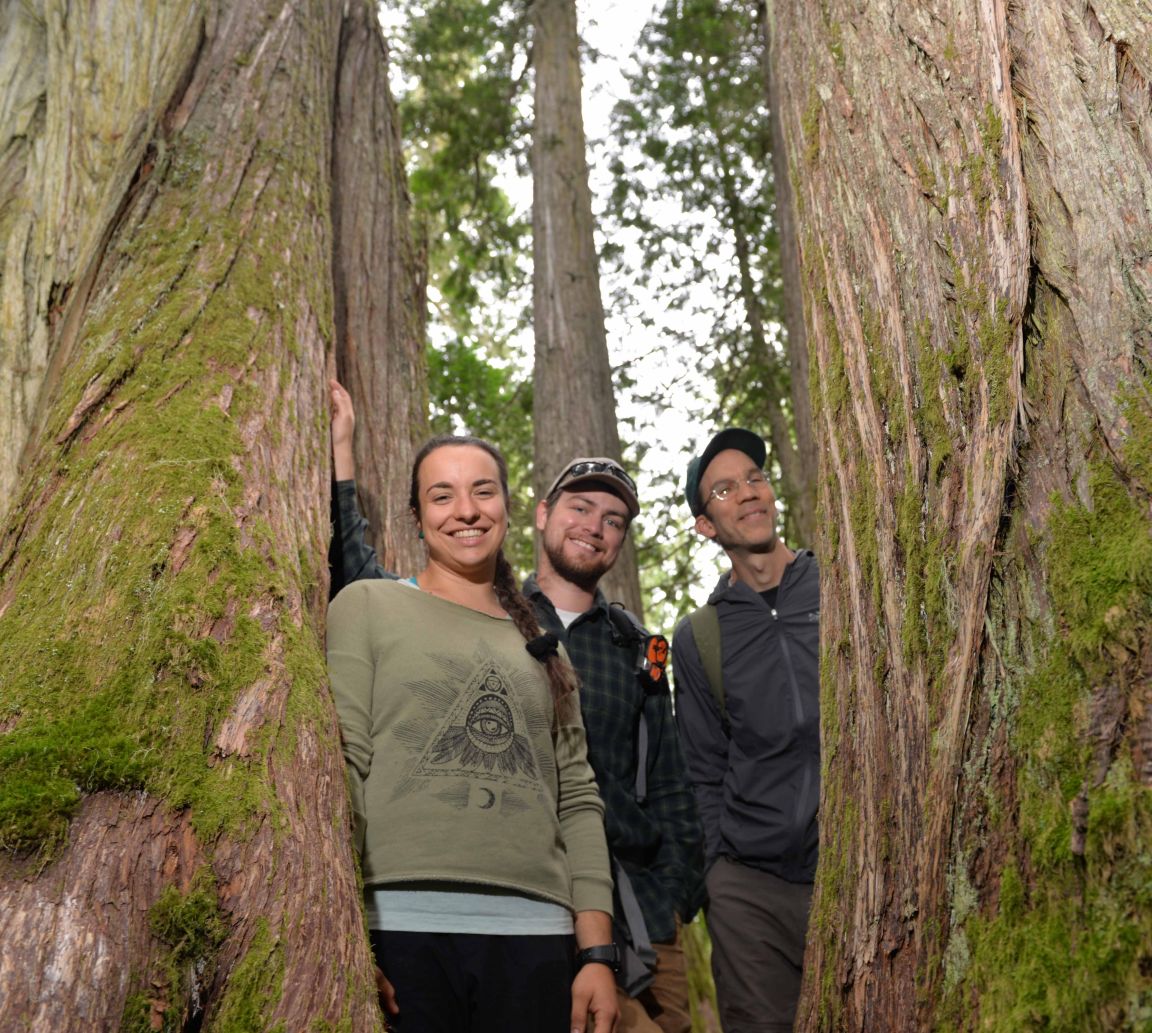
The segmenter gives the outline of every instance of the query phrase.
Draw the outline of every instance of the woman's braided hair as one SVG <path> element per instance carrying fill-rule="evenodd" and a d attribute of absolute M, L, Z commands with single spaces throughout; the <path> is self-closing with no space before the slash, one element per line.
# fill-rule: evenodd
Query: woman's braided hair
<path fill-rule="evenodd" d="M 480 449 L 490 456 L 497 465 L 506 512 L 510 506 L 507 465 L 500 450 L 486 439 L 463 435 L 441 435 L 432 438 L 423 445 L 414 458 L 411 475 L 409 505 L 415 516 L 420 517 L 419 471 L 424 460 L 433 452 L 442 447 L 472 446 Z M 541 628 L 532 605 L 519 590 L 513 570 L 501 547 L 497 554 L 494 587 L 498 600 L 526 641 L 531 642 L 541 636 Z M 558 719 L 564 724 L 570 717 L 573 695 L 579 684 L 575 671 L 555 650 L 540 660 L 544 665 Z"/>

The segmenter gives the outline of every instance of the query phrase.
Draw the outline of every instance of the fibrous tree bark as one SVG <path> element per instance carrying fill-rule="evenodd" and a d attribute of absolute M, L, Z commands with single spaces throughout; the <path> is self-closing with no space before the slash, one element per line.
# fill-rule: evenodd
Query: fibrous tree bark
<path fill-rule="evenodd" d="M 365 325 L 365 297 L 418 298 L 419 288 L 390 282 L 410 271 L 397 140 L 383 76 L 384 49 L 370 4 L 241 0 L 225 3 L 6 5 L 32 46 L 3 55 L 49 66 L 37 90 L 34 70 L 18 69 L 8 80 L 24 82 L 21 129 L 8 124 L 3 181 L 4 299 L 21 298 L 20 320 L 4 321 L 5 343 L 41 357 L 8 365 L 44 382 L 23 384 L 32 418 L 19 486 L 0 536 L 0 1018 L 3 1029 L 381 1029 L 347 823 L 343 768 L 322 656 L 329 462 L 325 381 L 341 329 Z M 361 192 L 392 198 L 388 228 L 342 232 Z M 419 366 L 407 353 L 398 360 L 421 395 Z M 350 91 L 344 60 L 355 61 L 361 94 Z M 391 281 L 366 290 L 362 279 L 386 270 Z M 358 173 L 341 153 L 347 142 L 357 147 Z M 406 436 L 388 444 L 399 455 L 412 448 Z M 395 323 L 418 327 L 418 315 L 406 312 Z"/>
<path fill-rule="evenodd" d="M 64 32 L 62 5 L 5 3 L 0 10 L 0 237 L 0 516 L 6 510 L 15 490 L 19 458 L 38 415 L 37 405 L 53 342 L 73 331 L 61 324 L 78 294 L 86 291 L 106 241 L 105 234 L 123 200 L 123 183 L 130 180 L 184 69 L 197 40 L 195 4 L 111 4 L 89 19 L 83 31 Z M 93 75 L 93 55 L 103 49 L 117 65 L 116 74 Z M 131 54 L 119 49 L 127 38 L 134 42 Z"/>
<path fill-rule="evenodd" d="M 772 38 L 797 211 L 816 418 L 822 461 L 823 786 L 821 850 L 800 1029 L 1114 1030 L 1146 1028 L 1152 1011 L 1152 865 L 1147 848 L 1152 827 L 1152 402 L 1149 379 L 1152 273 L 1150 257 L 1152 18 L 1145 7 L 1119 2 L 1020 4 L 953 0 L 774 4 Z"/>
<path fill-rule="evenodd" d="M 780 174 L 782 143 L 779 137 L 779 119 L 768 95 L 769 133 L 772 137 L 773 194 L 784 184 L 783 194 L 776 197 L 775 211 L 784 305 L 766 305 L 756 274 L 756 253 L 764 244 L 750 235 L 740 189 L 741 161 L 748 161 L 732 137 L 724 100 L 729 72 L 722 63 L 709 63 L 700 78 L 705 125 L 709 128 L 701 137 L 710 140 L 717 177 L 716 194 L 710 203 L 731 235 L 736 271 L 734 278 L 747 331 L 749 354 L 770 386 L 755 398 L 756 430 L 765 437 L 770 453 L 769 465 L 780 472 L 776 490 L 786 503 L 788 531 L 795 533 L 795 544 L 812 542 L 815 534 L 815 488 L 817 475 L 808 401 L 807 363 L 799 297 L 798 259 L 790 214 L 791 198 L 786 180 Z M 769 326 L 781 315 L 787 318 L 784 354 L 774 340 Z M 747 374 L 739 365 L 728 375 L 740 382 Z M 757 34 L 764 33 L 764 55 L 767 48 L 767 33 L 757 25 Z M 758 63 L 764 68 L 766 56 Z"/>
<path fill-rule="evenodd" d="M 776 65 L 770 60 L 771 42 L 766 0 L 757 0 L 757 20 L 764 37 L 762 71 L 771 134 L 774 207 L 774 221 L 779 243 L 782 308 L 789 373 L 789 397 L 791 412 L 791 430 L 795 440 L 794 470 L 791 487 L 795 493 L 786 497 L 790 513 L 797 528 L 801 544 L 815 541 L 818 458 L 810 397 L 808 345 L 804 321 L 794 198 L 788 168 L 783 126 L 776 100 L 779 88 L 775 81 Z"/>
<path fill-rule="evenodd" d="M 533 0 L 530 10 L 533 33 L 532 62 L 535 79 L 532 154 L 533 193 L 534 441 L 534 487 L 539 498 L 563 465 L 576 456 L 604 456 L 619 460 L 621 451 L 601 295 L 583 125 L 575 0 Z M 615 566 L 600 582 L 609 599 L 621 601 L 638 615 L 642 609 L 634 548 L 629 538 Z"/>
<path fill-rule="evenodd" d="M 376 549 L 387 568 L 405 576 L 415 575 L 423 555 L 408 506 L 409 475 L 414 449 L 427 435 L 427 383 L 423 351 L 425 302 L 424 259 L 414 251 L 409 226 L 409 200 L 400 152 L 399 126 L 388 83 L 385 43 L 368 5 L 356 4 L 342 37 L 336 97 L 333 217 L 337 248 L 334 266 L 338 372 L 359 414 L 354 451 L 360 504 L 375 538 Z"/>

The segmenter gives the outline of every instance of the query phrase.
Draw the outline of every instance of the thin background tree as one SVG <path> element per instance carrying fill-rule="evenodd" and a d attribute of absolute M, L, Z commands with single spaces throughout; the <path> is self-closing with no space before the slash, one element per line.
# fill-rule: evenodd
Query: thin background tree
<path fill-rule="evenodd" d="M 540 499 L 558 470 L 573 456 L 605 456 L 619 461 L 621 449 L 600 287 L 599 260 L 596 248 L 582 115 L 579 43 L 574 0 L 534 0 L 531 5 L 534 94 L 532 142 L 533 205 L 533 322 L 535 345 L 533 408 L 535 449 L 534 486 Z M 600 582 L 605 594 L 638 614 L 643 612 L 633 544 L 628 541 L 613 569 Z"/>

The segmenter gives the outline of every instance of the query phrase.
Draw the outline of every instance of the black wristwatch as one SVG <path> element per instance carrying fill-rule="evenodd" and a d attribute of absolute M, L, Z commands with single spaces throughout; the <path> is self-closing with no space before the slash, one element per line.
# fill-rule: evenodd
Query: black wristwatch
<path fill-rule="evenodd" d="M 578 951 L 576 956 L 577 967 L 581 968 L 588 963 L 597 963 L 606 965 L 615 973 L 620 972 L 620 955 L 618 947 L 615 943 L 600 945 L 588 947 Z"/>

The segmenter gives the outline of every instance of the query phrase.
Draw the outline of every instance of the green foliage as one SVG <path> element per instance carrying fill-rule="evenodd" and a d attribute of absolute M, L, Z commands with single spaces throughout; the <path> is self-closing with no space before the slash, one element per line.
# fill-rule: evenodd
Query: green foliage
<path fill-rule="evenodd" d="M 779 320 L 780 289 L 778 248 L 773 225 L 769 126 L 761 68 L 763 44 L 752 3 L 722 4 L 714 0 L 666 3 L 641 35 L 638 69 L 629 78 L 632 95 L 616 107 L 612 123 L 621 151 L 613 162 L 614 182 L 610 211 L 619 228 L 636 240 L 643 252 L 642 283 L 666 302 L 670 315 L 668 331 L 674 333 L 682 311 L 706 315 L 714 325 L 712 369 L 721 395 L 720 413 L 752 421 L 757 415 L 756 393 L 764 388 L 787 389 L 780 367 L 779 327 L 770 327 L 772 355 L 753 354 L 747 324 L 751 304 L 770 322 Z M 749 283 L 742 283 L 737 253 L 747 247 Z"/>
<path fill-rule="evenodd" d="M 678 467 L 659 472 L 649 480 L 649 492 L 641 499 L 644 507 L 633 533 L 647 624 L 654 629 L 662 629 L 669 637 L 678 620 L 695 607 L 685 587 L 698 581 L 701 552 L 714 555 L 718 563 L 724 557 L 717 547 L 705 542 L 682 516 L 687 511 L 682 492 L 684 470 Z M 646 445 L 638 445 L 635 449 L 626 450 L 624 465 L 633 470 L 639 467 L 640 459 L 648 450 Z M 705 584 L 709 592 L 713 585 Z"/>
<path fill-rule="evenodd" d="M 408 152 L 409 179 L 416 235 L 427 248 L 430 293 L 436 317 L 450 339 L 479 338 L 498 355 L 522 318 L 531 271 L 525 259 L 530 247 L 530 226 L 516 210 L 498 181 L 502 161 L 526 161 L 529 124 L 521 112 L 527 63 L 527 18 L 525 5 L 509 0 L 434 0 L 425 4 L 407 0 L 389 5 L 398 21 L 392 56 L 400 74 L 400 110 Z"/>
<path fill-rule="evenodd" d="M 764 44 L 752 2 L 722 3 L 717 0 L 678 0 L 661 4 L 641 36 L 636 70 L 628 76 L 631 93 L 613 112 L 614 151 L 609 158 L 613 181 L 607 216 L 609 244 L 603 253 L 621 285 L 615 306 L 635 311 L 641 293 L 657 297 L 662 313 L 638 319 L 657 326 L 669 352 L 694 352 L 715 387 L 715 398 L 699 398 L 693 413 L 700 429 L 729 423 L 767 430 L 764 398 L 778 399 L 788 409 L 789 379 L 785 357 L 778 241 L 774 226 L 769 124 L 761 66 Z M 699 547 L 697 539 L 676 526 L 653 527 L 651 536 L 664 543 L 667 570 L 688 570 L 687 554 Z M 657 414 L 668 407 L 666 382 L 646 386 L 629 380 L 626 368 L 617 387 Z M 669 483 L 667 498 L 658 503 L 666 512 L 678 505 L 678 484 Z M 710 327 L 707 345 L 700 349 L 699 327 Z M 633 244 L 639 251 L 640 261 L 629 265 Z"/>
<path fill-rule="evenodd" d="M 788 390 L 777 311 L 780 287 L 772 227 L 767 124 L 759 62 L 763 47 L 752 2 L 730 6 L 695 1 L 662 10 L 641 41 L 641 67 L 632 83 L 638 97 L 617 113 L 616 131 L 625 154 L 614 166 L 617 191 L 606 228 L 606 256 L 622 257 L 617 242 L 641 242 L 644 268 L 629 271 L 666 304 L 666 340 L 696 347 L 684 330 L 684 313 L 700 314 L 715 327 L 708 363 L 723 399 L 717 404 L 700 402 L 700 426 L 722 420 L 765 426 L 759 402 L 767 393 L 784 399 Z M 429 252 L 432 426 L 481 433 L 499 444 L 509 459 L 513 488 L 527 485 L 531 462 L 530 391 L 516 337 L 529 323 L 528 227 L 501 191 L 500 169 L 525 168 L 528 143 L 526 5 L 508 0 L 397 0 L 387 6 L 396 28 L 390 35 L 417 221 Z M 636 536 L 645 595 L 665 623 L 690 604 L 682 585 L 695 579 L 701 540 L 684 524 L 677 468 L 657 477 Z M 667 406 L 668 383 L 637 382 L 627 364 L 614 371 L 617 392 L 658 410 Z M 525 517 L 515 523 L 509 552 L 519 570 L 531 567 L 529 497 L 514 504 Z M 749 291 L 767 328 L 767 351 L 758 351 L 747 330 L 743 298 Z M 636 438 L 657 438 L 660 428 L 623 423 L 621 431 Z M 737 241 L 749 254 L 745 282 L 734 272 Z M 683 213 L 674 225 L 661 225 L 658 207 Z M 621 296 L 609 306 L 647 323 Z M 639 445 L 626 458 L 634 468 L 643 460 L 646 446 Z"/>
<path fill-rule="evenodd" d="M 514 521 L 506 550 L 515 568 L 525 572 L 533 567 L 530 485 L 532 481 L 531 381 L 515 339 L 531 324 L 530 225 L 525 213 L 516 209 L 499 181 L 510 163 L 525 169 L 531 122 L 525 111 L 528 60 L 527 6 L 514 0 L 398 0 L 387 5 L 394 23 L 392 59 L 399 72 L 397 88 L 406 144 L 415 231 L 427 254 L 430 306 L 428 362 L 431 430 L 436 433 L 472 433 L 490 439 L 501 448 L 509 462 Z"/>
<path fill-rule="evenodd" d="M 533 450 L 532 427 L 532 381 L 511 364 L 489 361 L 462 343 L 453 343 L 429 353 L 429 382 L 432 405 L 430 428 L 433 433 L 467 433 L 489 439 L 498 445 L 508 461 L 512 501 L 511 524 L 504 549 L 514 568 L 525 574 L 534 568 L 533 510 L 531 460 Z"/>

